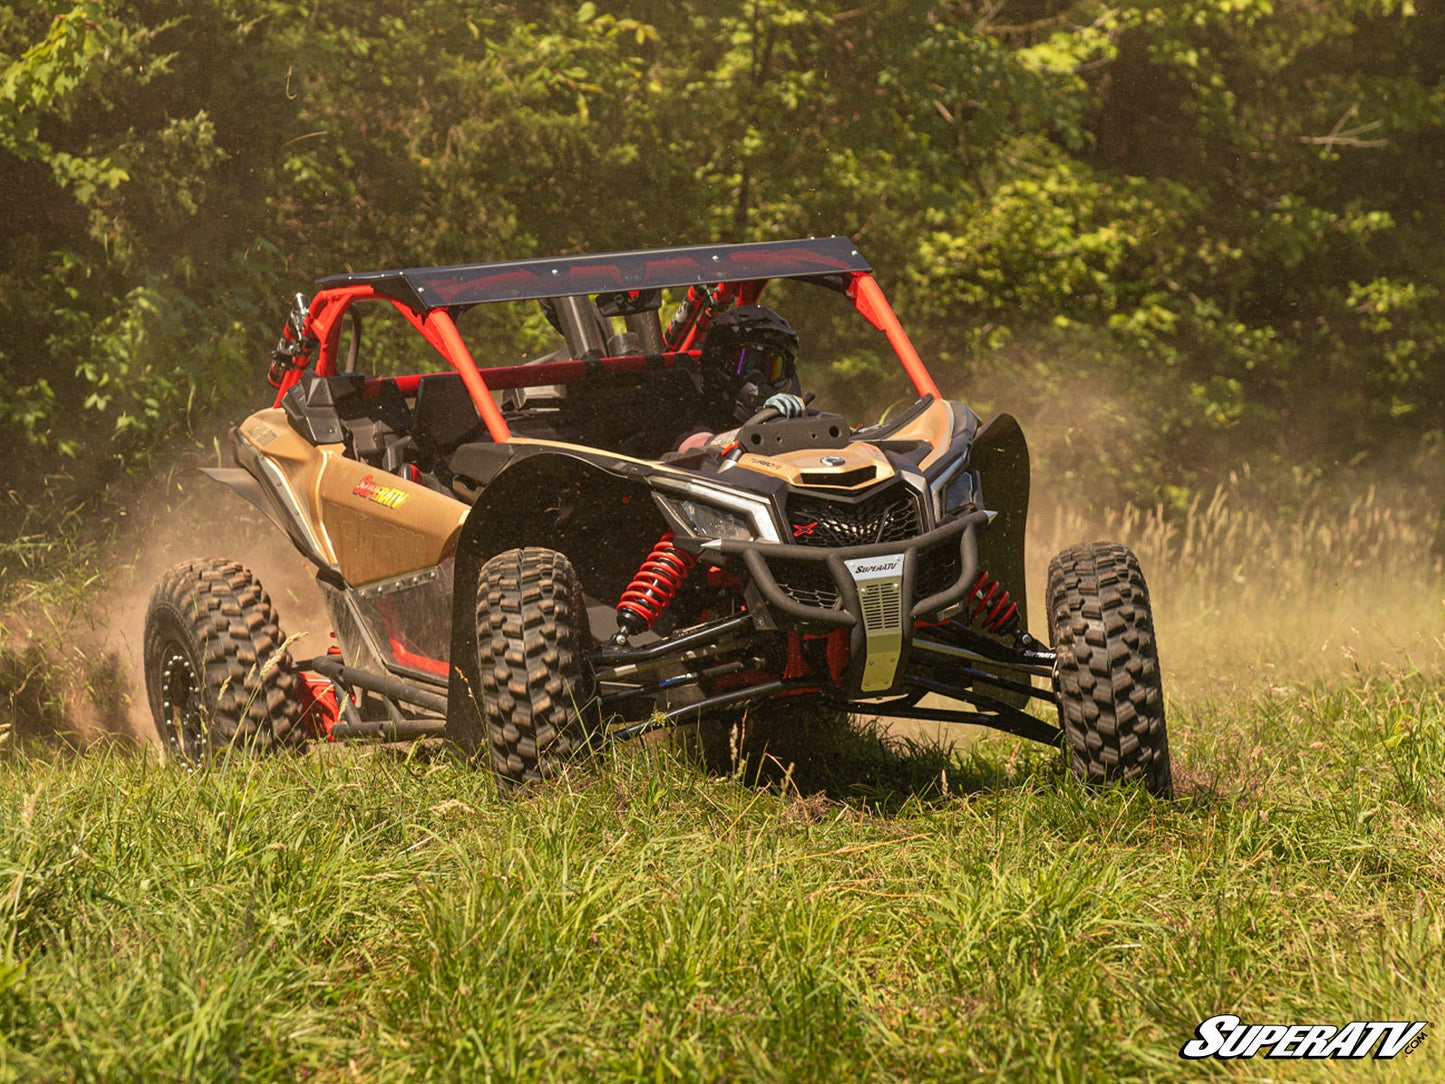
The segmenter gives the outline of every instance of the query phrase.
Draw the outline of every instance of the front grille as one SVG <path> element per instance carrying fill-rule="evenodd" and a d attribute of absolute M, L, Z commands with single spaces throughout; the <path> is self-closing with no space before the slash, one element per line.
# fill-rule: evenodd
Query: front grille
<path fill-rule="evenodd" d="M 918 500 L 911 491 L 893 487 L 884 492 L 853 504 L 797 494 L 788 498 L 788 512 L 795 542 L 804 545 L 835 547 L 846 547 L 908 540 L 921 533 L 921 520 Z"/>
<path fill-rule="evenodd" d="M 781 590 L 801 605 L 822 609 L 838 609 L 841 605 L 841 594 L 826 563 L 815 561 L 785 560 L 772 561 L 770 571 Z"/>

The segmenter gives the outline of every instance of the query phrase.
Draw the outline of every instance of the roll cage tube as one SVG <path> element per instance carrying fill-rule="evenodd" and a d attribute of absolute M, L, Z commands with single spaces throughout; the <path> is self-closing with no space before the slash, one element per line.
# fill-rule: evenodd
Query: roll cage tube
<path fill-rule="evenodd" d="M 303 332 L 318 342 L 314 370 L 318 376 L 334 376 L 343 318 L 356 301 L 387 300 L 432 345 L 461 377 L 493 441 L 505 444 L 510 438 L 510 430 L 448 309 L 434 308 L 422 313 L 368 284 L 333 286 L 319 291 L 311 301 Z M 942 397 L 938 388 L 875 280 L 867 271 L 853 271 L 845 292 L 859 313 L 884 334 L 920 396 Z M 744 304 L 756 303 L 768 279 L 719 283 L 713 297 L 716 303 L 736 297 Z M 681 329 L 685 349 L 693 344 L 708 322 L 708 306 L 703 305 Z M 275 404 L 278 408 L 286 392 L 298 382 L 307 362 L 303 357 L 299 365 L 293 365 L 280 382 Z M 535 366 L 529 373 L 537 377 L 536 383 L 547 383 Z M 610 371 L 607 359 L 601 359 L 602 367 Z M 509 386 L 521 386 L 508 379 Z"/>
<path fill-rule="evenodd" d="M 434 309 L 420 315 L 403 303 L 378 291 L 370 285 L 331 288 L 317 292 L 310 304 L 304 332 L 319 343 L 313 371 L 320 377 L 336 374 L 336 358 L 344 314 L 357 301 L 385 300 L 394 306 L 460 375 L 493 441 L 503 443 L 510 439 L 510 431 L 447 309 Z M 275 406 L 279 407 L 286 392 L 299 381 L 305 362 L 289 370 L 279 386 Z"/>
<path fill-rule="evenodd" d="M 938 401 L 943 398 L 883 293 L 871 274 L 861 272 L 853 274 L 847 293 L 857 310 L 877 328 L 883 332 L 913 383 L 920 396 L 931 395 Z"/>
<path fill-rule="evenodd" d="M 460 374 L 478 412 L 494 442 L 505 443 L 510 439 L 510 430 L 479 371 L 449 312 L 444 309 L 434 309 L 420 318 L 408 308 L 399 306 L 399 310 L 435 346 Z"/>
<path fill-rule="evenodd" d="M 920 396 L 932 395 L 936 399 L 942 399 L 942 395 L 875 279 L 867 272 L 853 272 L 845 293 L 857 311 L 884 334 Z M 709 305 L 706 293 L 699 291 L 695 300 L 693 287 L 689 292 L 687 317 L 675 334 L 681 350 L 693 349 L 713 318 L 713 306 L 722 307 L 734 293 L 731 283 L 721 283 L 713 294 L 713 304 Z M 735 290 L 739 306 L 757 304 L 768 280 L 756 280 L 739 284 Z"/>
<path fill-rule="evenodd" d="M 683 366 L 699 367 L 699 351 L 681 352 L 668 351 L 658 355 L 633 354 L 601 359 L 544 362 L 487 369 L 486 385 L 489 391 L 572 383 L 584 380 L 600 371 L 610 374 L 670 370 Z M 368 396 L 378 394 L 382 383 L 394 385 L 404 396 L 414 396 L 421 381 L 444 373 L 419 373 L 393 377 L 369 378 L 366 382 L 364 394 Z"/>
<path fill-rule="evenodd" d="M 336 356 L 344 316 L 354 302 L 362 300 L 384 299 L 396 305 L 392 299 L 384 297 L 369 286 L 352 286 L 320 291 L 311 299 L 302 331 L 303 336 L 314 339 L 317 344 L 314 371 L 321 376 L 335 375 L 336 370 Z M 285 375 L 279 384 L 274 406 L 279 408 L 286 393 L 299 381 L 301 373 L 313 359 L 303 354 L 300 359 Z"/>

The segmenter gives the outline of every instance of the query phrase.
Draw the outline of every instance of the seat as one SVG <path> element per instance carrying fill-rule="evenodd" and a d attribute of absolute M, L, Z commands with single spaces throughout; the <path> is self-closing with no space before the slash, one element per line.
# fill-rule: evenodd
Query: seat
<path fill-rule="evenodd" d="M 317 445 L 338 443 L 345 440 L 346 434 L 342 422 L 342 406 L 360 396 L 366 378 L 358 373 L 344 373 L 322 378 L 306 371 L 282 398 L 281 404 L 292 428 L 310 442 Z"/>
<path fill-rule="evenodd" d="M 416 449 L 418 466 L 424 471 L 429 471 L 446 462 L 451 453 L 462 443 L 488 439 L 488 434 L 459 372 L 425 376 L 418 382 L 411 433 Z"/>

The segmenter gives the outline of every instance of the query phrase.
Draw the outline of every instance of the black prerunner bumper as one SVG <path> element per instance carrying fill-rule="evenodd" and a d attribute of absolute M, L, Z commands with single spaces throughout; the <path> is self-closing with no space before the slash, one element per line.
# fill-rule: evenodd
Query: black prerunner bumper
<path fill-rule="evenodd" d="M 842 548 L 830 548 L 724 539 L 717 546 L 725 556 L 741 558 L 768 610 L 767 618 L 779 628 L 818 633 L 849 629 L 850 662 L 842 680 L 849 696 L 877 697 L 898 687 L 917 621 L 936 621 L 950 616 L 965 600 L 978 575 L 976 528 L 988 522 L 988 512 L 976 511 L 958 517 L 933 530 L 908 540 Z"/>

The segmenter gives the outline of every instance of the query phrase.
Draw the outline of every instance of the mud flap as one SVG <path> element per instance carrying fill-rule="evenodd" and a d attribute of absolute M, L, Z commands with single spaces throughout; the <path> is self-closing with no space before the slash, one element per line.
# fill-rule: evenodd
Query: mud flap
<path fill-rule="evenodd" d="M 499 453 L 468 453 L 460 462 L 478 484 L 477 497 L 459 533 L 455 557 L 446 738 L 470 756 L 486 755 L 490 742 L 479 704 L 481 676 L 476 625 L 477 587 L 483 564 L 497 554 L 514 548 L 534 546 L 554 549 L 569 556 L 589 595 L 615 598 L 666 526 L 637 474 L 642 465 L 603 454 L 597 456 L 512 445 L 505 461 L 498 464 Z M 605 524 L 603 532 L 578 529 L 579 520 Z"/>
<path fill-rule="evenodd" d="M 475 506 L 462 527 L 455 554 L 449 681 L 444 735 L 447 740 L 470 758 L 486 753 L 488 738 L 480 707 L 481 683 L 476 622 L 477 591 L 483 556 L 484 517 Z"/>
<path fill-rule="evenodd" d="M 992 523 L 977 532 L 979 568 L 1001 583 L 1017 606 L 1020 628 L 1028 630 L 1025 548 L 1026 526 L 1030 492 L 1030 458 L 1026 440 L 1018 421 L 1005 412 L 996 416 L 978 433 L 971 450 L 970 466 L 978 472 L 985 507 L 999 512 Z M 1021 707 L 1029 701 L 1023 694 L 985 685 L 989 695 L 1014 707 Z M 999 667 L 999 676 L 1028 683 L 1028 675 L 1006 667 Z"/>
<path fill-rule="evenodd" d="M 191 468 L 183 472 L 183 475 L 198 474 L 226 486 L 265 514 L 270 521 L 284 533 L 290 533 L 287 524 L 271 502 L 267 499 L 261 486 L 251 474 L 242 468 Z"/>

